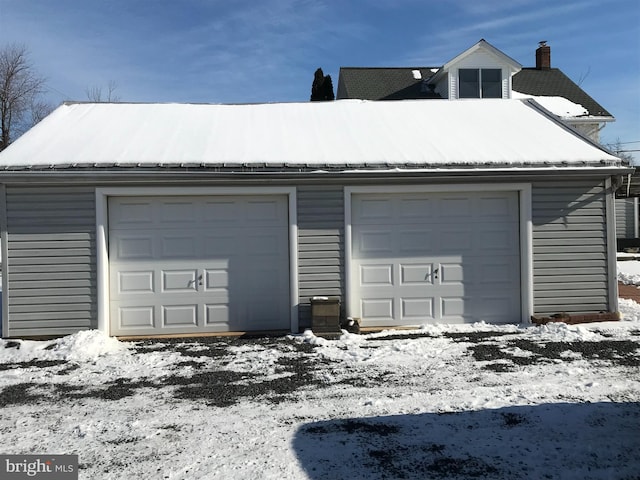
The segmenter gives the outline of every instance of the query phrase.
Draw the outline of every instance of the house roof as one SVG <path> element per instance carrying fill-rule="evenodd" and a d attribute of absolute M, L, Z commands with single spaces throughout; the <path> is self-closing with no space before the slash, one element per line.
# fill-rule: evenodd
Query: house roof
<path fill-rule="evenodd" d="M 428 97 L 424 91 L 431 92 L 425 87 L 423 79 L 433 77 L 437 67 L 393 67 L 389 68 L 341 67 L 339 77 L 337 99 L 389 100 L 431 98 L 439 98 L 438 93 Z M 538 97 L 563 97 L 574 104 L 584 107 L 585 113 L 575 116 L 612 117 L 612 115 L 569 78 L 557 68 L 542 70 L 534 68 L 524 68 L 512 76 L 512 89 L 517 92 Z M 422 79 L 415 79 L 412 73 L 416 70 L 423 72 Z"/>
<path fill-rule="evenodd" d="M 556 96 L 563 97 L 576 104 L 582 105 L 587 111 L 589 116 L 604 117 L 612 117 L 612 115 L 598 103 L 581 88 L 557 68 L 544 69 L 528 68 L 524 68 L 512 77 L 512 90 L 522 93 L 537 96 Z"/>
<path fill-rule="evenodd" d="M 326 102 L 257 104 L 240 105 L 190 104 L 79 103 L 62 105 L 0 154 L 0 165 L 6 170 L 93 167 L 153 166 L 158 167 L 210 167 L 225 168 L 231 166 L 326 169 L 365 169 L 396 168 L 421 169 L 471 167 L 500 168 L 566 166 L 618 166 L 620 160 L 549 116 L 531 100 L 486 99 L 457 101 L 419 100 L 376 102 L 353 100 Z"/>
<path fill-rule="evenodd" d="M 357 67 L 340 67 L 337 95 L 337 99 L 344 98 L 371 100 L 396 100 L 411 99 L 442 98 L 428 87 L 426 81 L 433 76 L 438 67 L 365 68 Z"/>

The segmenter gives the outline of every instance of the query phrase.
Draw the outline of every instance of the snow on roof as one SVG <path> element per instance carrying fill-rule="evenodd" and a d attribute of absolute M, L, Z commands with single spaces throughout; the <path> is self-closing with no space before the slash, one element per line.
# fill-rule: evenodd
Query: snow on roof
<path fill-rule="evenodd" d="M 543 107 L 552 113 L 562 118 L 581 117 L 587 116 L 589 113 L 587 109 L 583 106 L 575 103 L 563 97 L 555 96 L 535 96 L 514 91 L 512 91 L 512 98 L 517 99 L 533 99 Z"/>
<path fill-rule="evenodd" d="M 81 166 L 178 166 L 186 164 L 219 167 L 227 165 L 268 166 L 348 167 L 381 166 L 420 168 L 469 165 L 574 164 L 617 162 L 617 158 L 587 141 L 536 108 L 530 101 L 493 99 L 477 100 L 415 100 L 378 102 L 355 100 L 324 102 L 231 105 L 209 104 L 140 104 L 82 103 L 64 104 L 0 154 L 0 163 L 5 169 Z"/>

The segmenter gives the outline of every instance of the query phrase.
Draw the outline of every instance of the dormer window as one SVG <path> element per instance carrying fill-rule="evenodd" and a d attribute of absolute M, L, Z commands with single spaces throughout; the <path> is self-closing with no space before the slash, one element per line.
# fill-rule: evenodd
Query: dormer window
<path fill-rule="evenodd" d="M 459 87 L 458 98 L 502 98 L 502 74 L 501 69 L 458 69 Z"/>

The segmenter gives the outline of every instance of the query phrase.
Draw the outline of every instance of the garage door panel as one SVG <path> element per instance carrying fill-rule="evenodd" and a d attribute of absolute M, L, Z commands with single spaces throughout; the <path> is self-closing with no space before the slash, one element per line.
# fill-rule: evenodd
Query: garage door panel
<path fill-rule="evenodd" d="M 443 227 L 439 234 L 439 238 L 440 242 L 437 250 L 445 254 L 452 252 L 463 254 L 472 252 L 473 230 L 470 228 L 452 228 Z"/>
<path fill-rule="evenodd" d="M 355 213 L 364 225 L 373 222 L 374 224 L 378 224 L 382 221 L 393 221 L 393 205 L 389 199 L 374 199 L 363 199 L 356 207 Z"/>
<path fill-rule="evenodd" d="M 225 289 L 226 290 L 229 286 L 229 273 L 227 268 L 209 268 L 204 270 L 204 285 L 205 290 Z"/>
<path fill-rule="evenodd" d="M 389 264 L 384 264 L 380 265 L 361 265 L 360 270 L 360 281 L 363 286 L 389 286 L 393 284 L 393 265 Z"/>
<path fill-rule="evenodd" d="M 465 297 L 459 296 L 452 297 L 441 297 L 441 314 L 443 319 L 447 319 L 456 320 L 462 318 L 465 314 L 465 303 L 469 302 Z"/>
<path fill-rule="evenodd" d="M 120 208 L 109 217 L 110 226 L 121 229 L 126 228 L 138 228 L 144 225 L 149 225 L 153 223 L 153 207 L 151 201 L 136 200 L 132 201 L 124 201 L 120 203 Z"/>
<path fill-rule="evenodd" d="M 361 301 L 361 309 L 363 318 L 366 318 L 368 322 L 389 322 L 393 320 L 394 316 L 394 298 L 363 298 Z"/>
<path fill-rule="evenodd" d="M 262 232 L 254 234 L 245 238 L 245 251 L 250 253 L 252 256 L 263 255 L 270 255 L 281 250 L 283 236 L 286 239 L 286 235 L 281 231 L 274 231 L 272 232 Z"/>
<path fill-rule="evenodd" d="M 353 194 L 352 199 L 352 268 L 357 270 L 350 298 L 353 314 L 362 316 L 363 325 L 387 326 L 440 321 L 456 323 L 509 318 L 520 320 L 520 266 L 519 209 L 517 192 L 461 192 L 456 194 L 434 193 Z M 486 314 L 484 308 L 491 303 L 477 300 L 493 298 L 494 311 Z"/>
<path fill-rule="evenodd" d="M 499 221 L 508 220 L 517 222 L 518 216 L 517 205 L 509 198 L 502 196 L 488 197 L 480 198 L 477 204 L 478 209 L 476 216 L 481 223 L 491 221 L 491 219 L 495 219 Z"/>
<path fill-rule="evenodd" d="M 407 264 L 399 263 L 400 275 L 400 285 L 415 285 L 417 284 L 425 286 L 433 284 L 433 264 L 422 264 L 418 263 L 414 264 Z"/>
<path fill-rule="evenodd" d="M 517 249 L 512 227 L 508 229 L 481 229 L 476 233 L 480 237 L 480 241 L 478 244 L 479 253 L 491 250 L 498 250 L 503 254 L 512 255 L 517 253 Z"/>
<path fill-rule="evenodd" d="M 220 200 L 206 200 L 203 212 L 203 221 L 208 224 L 215 223 L 222 225 L 242 224 L 239 210 L 237 206 L 237 201 L 227 200 L 220 199 Z"/>
<path fill-rule="evenodd" d="M 130 294 L 131 293 L 153 293 L 154 271 L 134 271 L 132 272 L 126 271 L 117 273 L 117 279 L 118 285 L 117 289 L 118 293 Z"/>
<path fill-rule="evenodd" d="M 401 304 L 402 312 L 401 310 L 402 319 L 407 323 L 420 323 L 434 318 L 434 305 L 435 299 L 432 297 L 424 297 L 420 298 L 401 298 Z"/>
<path fill-rule="evenodd" d="M 375 230 L 370 230 L 366 231 L 361 231 L 358 236 L 360 244 L 358 251 L 363 254 L 367 258 L 373 254 L 382 254 L 384 253 L 389 254 L 394 251 L 393 236 L 392 232 L 383 232 Z"/>
<path fill-rule="evenodd" d="M 197 314 L 198 304 L 191 304 L 189 305 L 166 305 L 162 306 L 162 325 L 167 327 L 184 326 L 197 326 Z"/>
<path fill-rule="evenodd" d="M 509 282 L 519 271 L 518 265 L 519 257 L 513 256 L 504 256 L 506 257 L 492 258 L 483 258 L 478 263 L 479 276 L 486 281 L 504 281 Z"/>
<path fill-rule="evenodd" d="M 266 329 L 286 329 L 290 326 L 289 275 L 288 201 L 285 195 L 267 196 L 182 197 L 170 199 L 151 197 L 145 199 L 109 198 L 109 248 L 111 325 L 113 334 L 162 334 L 165 329 L 173 333 L 239 330 Z M 133 231 L 130 223 L 144 214 L 152 216 L 152 222 Z M 130 207 L 134 209 L 133 214 L 126 211 Z"/>
<path fill-rule="evenodd" d="M 423 198 L 407 198 L 405 199 L 400 199 L 396 209 L 399 218 L 404 221 L 408 221 L 410 223 L 417 220 L 422 221 L 433 216 L 434 203 L 432 200 Z"/>
<path fill-rule="evenodd" d="M 175 201 L 165 200 L 158 205 L 158 218 L 160 223 L 167 228 L 184 226 L 186 224 L 195 223 L 197 219 L 196 206 L 193 202 L 187 200 L 183 201 L 173 200 Z"/>
<path fill-rule="evenodd" d="M 270 200 L 257 201 L 247 200 L 246 217 L 251 223 L 265 225 L 271 225 L 275 222 L 282 221 L 286 211 L 283 207 L 282 203 L 276 201 Z"/>
<path fill-rule="evenodd" d="M 225 258 L 239 254 L 238 253 L 238 243 L 239 239 L 235 236 L 225 232 L 221 233 L 213 234 L 206 234 L 203 239 L 204 244 L 203 248 L 204 258 L 214 258 L 218 257 Z"/>
<path fill-rule="evenodd" d="M 433 248 L 435 232 L 432 230 L 422 229 L 424 230 L 407 230 L 398 232 L 398 248 L 400 254 L 407 253 L 422 252 Z"/>
<path fill-rule="evenodd" d="M 229 306 L 225 304 L 206 303 L 204 306 L 205 314 L 205 325 L 207 326 L 214 327 L 214 331 L 224 331 L 229 329 L 229 317 L 230 319 L 229 310 Z"/>
<path fill-rule="evenodd" d="M 181 235 L 170 234 L 164 235 L 160 239 L 160 258 L 166 259 L 173 258 L 198 258 L 200 251 L 197 244 L 197 239 L 195 235 Z"/>
<path fill-rule="evenodd" d="M 197 284 L 198 271 L 195 269 L 189 269 L 187 270 L 162 270 L 162 283 L 161 292 L 192 292 L 196 290 Z"/>
<path fill-rule="evenodd" d="M 115 313 L 117 317 L 117 323 L 121 330 L 154 327 L 154 308 L 151 304 L 146 306 L 126 307 L 119 307 Z"/>
<path fill-rule="evenodd" d="M 439 280 L 441 285 L 463 285 L 466 279 L 473 278 L 472 272 L 473 268 L 472 266 L 464 267 L 461 259 L 459 262 L 451 263 L 440 263 L 438 274 Z"/>
<path fill-rule="evenodd" d="M 123 260 L 140 259 L 150 259 L 154 257 L 153 239 L 148 236 L 137 235 L 135 236 L 127 236 L 115 237 L 115 241 L 118 258 Z"/>
<path fill-rule="evenodd" d="M 441 222 L 448 223 L 456 223 L 462 221 L 469 221 L 472 214 L 473 209 L 471 200 L 465 196 L 457 196 L 455 197 L 446 197 L 441 199 L 439 203 L 439 215 L 441 219 Z"/>

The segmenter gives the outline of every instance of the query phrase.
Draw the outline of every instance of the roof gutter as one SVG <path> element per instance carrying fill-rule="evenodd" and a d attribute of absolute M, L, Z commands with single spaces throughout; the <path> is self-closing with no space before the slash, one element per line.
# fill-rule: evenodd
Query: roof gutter
<path fill-rule="evenodd" d="M 577 117 L 568 116 L 564 117 L 560 117 L 562 120 L 570 123 L 579 124 L 601 123 L 615 122 L 616 121 L 615 117 L 611 116 L 597 116 Z"/>
<path fill-rule="evenodd" d="M 574 177 L 603 177 L 628 175 L 636 170 L 631 166 L 620 165 L 597 167 L 562 167 L 495 169 L 372 169 L 330 171 L 321 169 L 310 171 L 210 171 L 198 169 L 169 170 L 165 169 L 85 170 L 38 170 L 0 171 L 0 183 L 28 182 L 28 183 L 69 180 L 91 181 L 95 183 L 109 182 L 172 181 L 180 180 L 189 181 L 263 181 L 267 179 L 279 180 L 303 180 L 338 179 L 350 181 L 377 179 L 395 180 L 464 179 L 474 180 L 490 177 L 495 180 L 502 180 L 514 178 L 535 177 L 543 178 L 565 174 Z"/>

